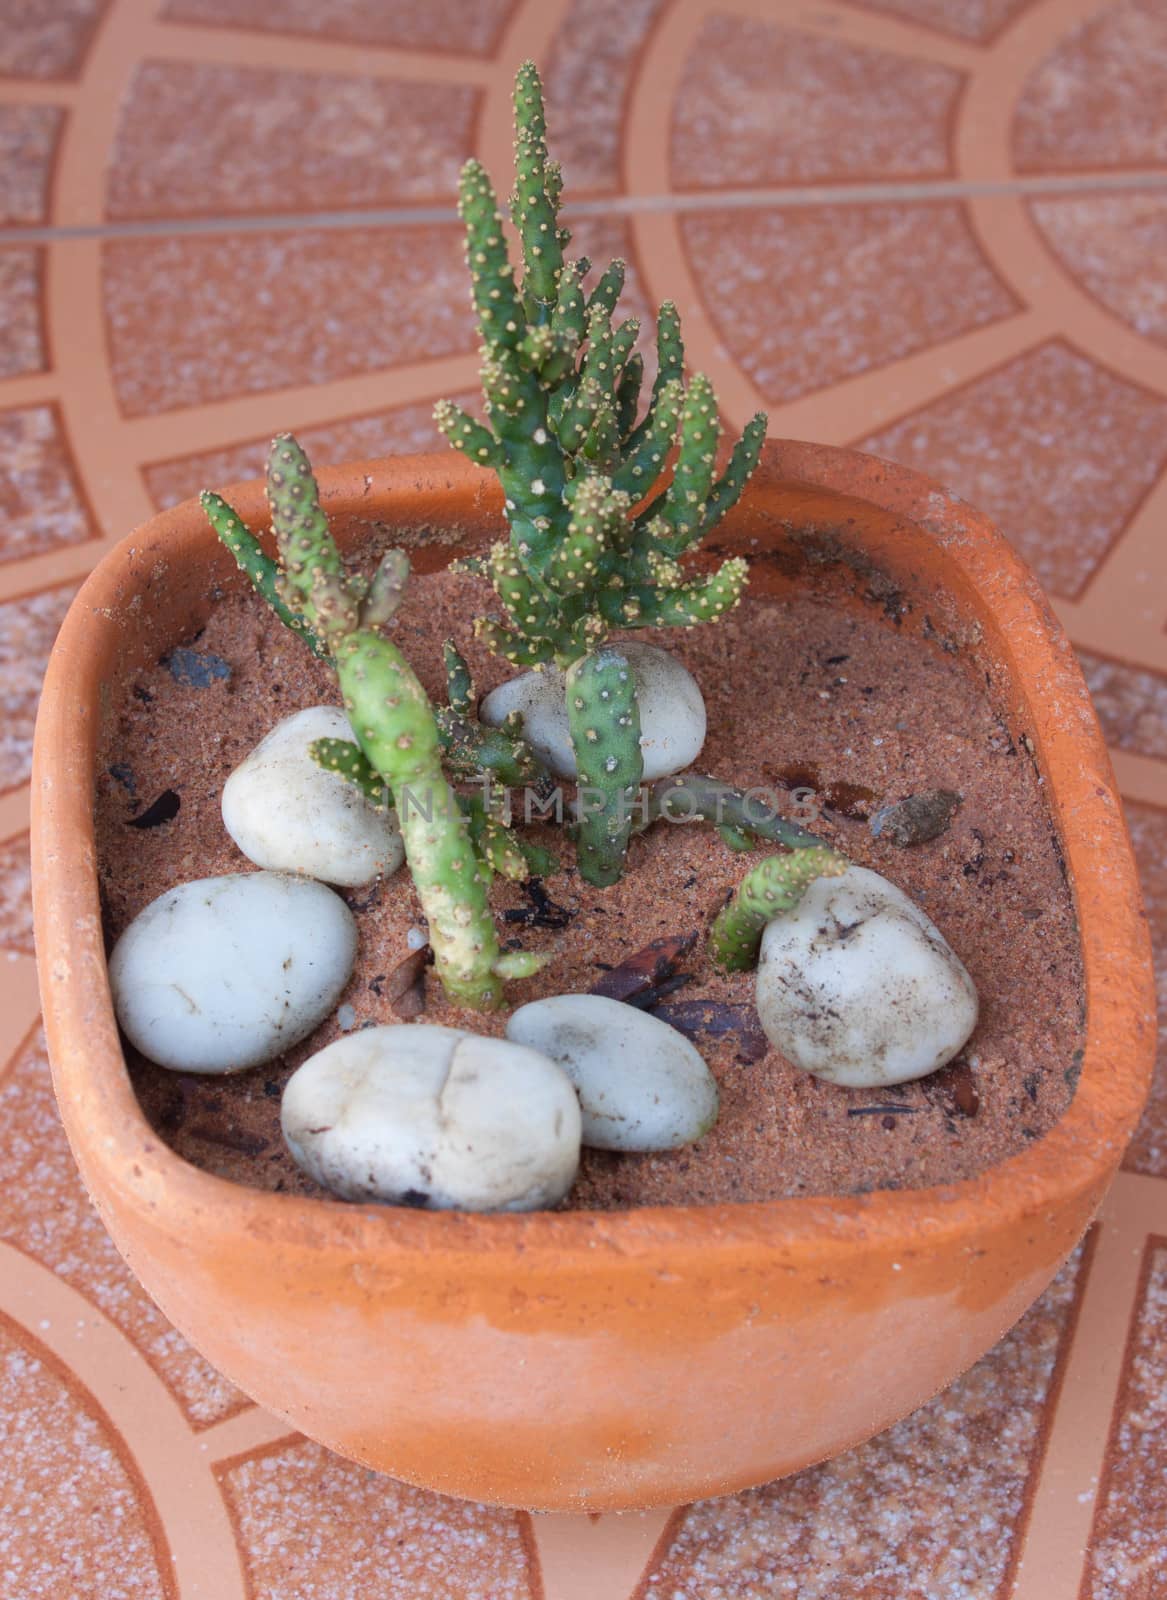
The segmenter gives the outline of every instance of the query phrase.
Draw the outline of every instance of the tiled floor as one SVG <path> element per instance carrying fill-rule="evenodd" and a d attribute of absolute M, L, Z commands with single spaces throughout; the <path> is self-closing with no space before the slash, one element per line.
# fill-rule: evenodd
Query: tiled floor
<path fill-rule="evenodd" d="M 797 1479 L 707 1505 L 623 1519 L 533 1518 L 458 1504 L 375 1478 L 287 1432 L 233 1391 L 165 1324 L 122 1265 L 86 1202 L 51 1105 L 31 983 L 25 788 L 39 676 L 63 607 L 103 549 L 160 506 L 258 467 L 265 435 L 291 425 L 322 459 L 432 447 L 431 400 L 474 391 L 476 362 L 450 194 L 459 162 L 474 151 L 500 176 L 509 168 L 508 78 L 524 54 L 544 64 L 580 249 L 630 257 L 636 299 L 681 303 L 693 362 L 712 375 L 733 424 L 765 404 L 775 434 L 859 445 L 929 471 L 993 514 L 1044 581 L 1082 657 L 1114 754 L 1167 970 L 1167 0 L 330 0 L 0 0 L 0 510 L 0 943 L 5 953 L 0 1028 L 0 1587 L 6 1600 L 333 1600 L 364 1599 L 683 1600 L 1154 1600 L 1167 1594 L 1167 1410 L 1167 1064 L 1124 1171 L 1087 1243 L 1020 1327 L 951 1390 L 879 1439 Z"/>

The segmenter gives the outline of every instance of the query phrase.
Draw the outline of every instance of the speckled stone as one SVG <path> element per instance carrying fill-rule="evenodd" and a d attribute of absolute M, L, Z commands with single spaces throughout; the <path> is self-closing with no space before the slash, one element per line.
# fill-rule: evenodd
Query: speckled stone
<path fill-rule="evenodd" d="M 47 219 L 48 189 L 53 154 L 63 121 L 63 111 L 50 105 L 0 105 L 0 225 L 41 223 Z"/>
<path fill-rule="evenodd" d="M 1115 375 L 1059 340 L 1027 352 L 983 378 L 934 401 L 859 443 L 860 448 L 930 474 L 993 518 L 1050 590 L 1071 597 L 1080 592 L 1167 461 L 1167 401 Z"/>
<path fill-rule="evenodd" d="M 0 1236 L 80 1293 L 127 1336 L 169 1389 L 187 1417 L 195 1426 L 204 1427 L 227 1416 L 241 1404 L 241 1394 L 179 1335 L 138 1284 L 112 1242 L 87 1196 L 64 1133 L 54 1098 L 43 1037 L 38 1031 L 10 1068 L 0 1087 L 0 1116 L 11 1135 L 0 1142 Z M 106 1600 L 97 1591 L 92 1600 Z"/>
<path fill-rule="evenodd" d="M 450 448 L 433 421 L 433 401 L 423 401 L 372 415 L 351 418 L 321 427 L 298 429 L 296 435 L 313 462 L 321 465 L 421 452 L 443 451 Z M 223 449 L 154 464 L 144 470 L 147 486 L 158 508 L 170 507 L 210 486 L 221 486 L 263 474 L 270 439 L 260 438 Z M 462 391 L 445 396 L 480 416 L 483 409 L 478 391 Z"/>
<path fill-rule="evenodd" d="M 4 327 L 4 338 L 0 345 L 0 379 L 43 370 L 45 361 L 41 308 L 42 279 L 44 252 L 38 247 L 11 246 L 0 249 L 0 322 Z"/>
<path fill-rule="evenodd" d="M 448 1499 L 370 1472 L 314 1443 L 297 1438 L 228 1467 L 221 1478 L 252 1594 L 277 1600 L 339 1600 L 352 1596 L 391 1600 L 532 1600 L 543 1592 L 530 1571 L 520 1516 L 512 1511 Z"/>
<path fill-rule="evenodd" d="M 1010 314 L 1016 303 L 981 254 L 960 207 L 948 203 L 827 206 L 802 209 L 705 211 L 682 218 L 682 234 L 710 315 L 725 345 L 766 397 L 779 403 L 904 357 Z"/>
<path fill-rule="evenodd" d="M 961 1600 L 994 1600 L 1008 1570 L 1027 1484 L 1040 1459 L 1042 1425 L 1053 1369 L 1072 1306 L 1078 1261 L 1075 1256 L 1036 1305 L 998 1347 L 939 1397 L 876 1438 L 828 1463 L 759 1489 L 694 1505 L 685 1512 L 672 1542 L 657 1560 L 643 1588 L 643 1600 L 771 1600 Z"/>
<path fill-rule="evenodd" d="M 123 105 L 111 166 L 106 213 L 114 219 L 354 208 L 440 202 L 455 197 L 459 166 L 471 152 L 479 92 L 469 85 L 416 83 L 179 61 L 147 61 L 137 69 Z"/>
<path fill-rule="evenodd" d="M 1160 190 L 1131 193 L 1031 200 L 1031 214 L 1066 270 L 1094 297 L 1139 334 L 1167 345 L 1167 280 L 1161 267 L 1167 252 L 1167 194 Z"/>
<path fill-rule="evenodd" d="M 91 527 L 55 407 L 39 405 L 18 410 L 0 411 L 0 455 L 6 467 L 0 483 L 0 514 L 4 519 L 5 537 L 0 559 L 19 559 L 90 538 Z"/>
<path fill-rule="evenodd" d="M 491 55 L 516 0 L 428 0 L 422 5 L 387 5 L 384 0 L 333 0 L 324 8 L 313 0 L 281 0 L 277 8 L 267 0 L 165 0 L 160 14 L 170 20 L 244 27 L 257 30 L 319 37 L 335 41 L 403 49 L 430 49 L 476 55 Z"/>
<path fill-rule="evenodd" d="M 1029 78 L 1019 99 L 1013 120 L 1013 156 L 1019 171 L 1050 171 L 1162 165 L 1167 159 L 1167 123 L 1162 110 L 1167 101 L 1167 11 L 1160 0 L 1112 0 L 1067 33 Z"/>
<path fill-rule="evenodd" d="M 71 585 L 0 604 L 0 792 L 25 782 L 31 768 L 32 736 L 41 685 L 51 646 L 77 586 Z"/>
<path fill-rule="evenodd" d="M 51 5 L 39 0 L 10 0 L 5 9 L 3 28 L 0 32 L 0 75 L 36 79 L 73 77 L 80 67 L 94 29 L 108 0 L 54 0 Z"/>
<path fill-rule="evenodd" d="M 404 226 L 386 230 L 325 230 L 114 241 L 103 247 L 104 290 L 113 380 L 123 409 L 133 416 L 299 384 L 314 384 L 437 356 L 472 353 L 475 341 L 466 293 L 460 227 Z"/>
<path fill-rule="evenodd" d="M 0 1579 L 5 1594 L 19 1600 L 98 1600 L 166 1600 L 171 1591 L 164 1552 L 158 1547 L 156 1515 L 147 1495 L 124 1459 L 119 1438 L 79 1385 L 63 1376 L 29 1335 L 0 1323 L 0 1414 L 4 1419 L 4 1448 L 0 1452 L 0 1503 L 6 1510 L 0 1530 Z"/>
<path fill-rule="evenodd" d="M 915 61 L 837 39 L 816 37 L 767 21 L 713 14 L 706 19 L 695 40 L 674 105 L 671 157 L 672 182 L 679 189 L 775 185 L 872 178 L 941 176 L 951 171 L 949 128 L 965 76 L 939 63 Z"/>
<path fill-rule="evenodd" d="M 28 834 L 23 834 L 0 845 L 0 947 L 32 955 L 33 949 L 31 894 L 31 875 Z"/>
<path fill-rule="evenodd" d="M 1115 1429 L 1101 1484 L 1083 1600 L 1152 1600 L 1161 1591 L 1157 1586 L 1167 1573 L 1167 1503 L 1162 1490 L 1167 1477 L 1167 1244 L 1158 1241 L 1147 1253 L 1128 1364 L 1118 1403 Z"/>

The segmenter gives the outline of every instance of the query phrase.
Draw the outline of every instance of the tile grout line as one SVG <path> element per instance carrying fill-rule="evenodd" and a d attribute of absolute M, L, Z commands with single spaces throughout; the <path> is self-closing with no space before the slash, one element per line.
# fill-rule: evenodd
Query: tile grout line
<path fill-rule="evenodd" d="M 681 191 L 657 194 L 594 196 L 563 205 L 564 218 L 631 216 L 641 214 L 812 207 L 1004 197 L 1167 190 L 1167 169 L 1143 169 L 1112 173 L 1051 174 L 996 180 L 954 179 L 721 190 Z M 95 239 L 108 240 L 247 232 L 381 228 L 458 223 L 453 195 L 448 205 L 401 206 L 352 210 L 141 219 L 87 224 L 0 227 L 0 244 L 43 244 Z"/>

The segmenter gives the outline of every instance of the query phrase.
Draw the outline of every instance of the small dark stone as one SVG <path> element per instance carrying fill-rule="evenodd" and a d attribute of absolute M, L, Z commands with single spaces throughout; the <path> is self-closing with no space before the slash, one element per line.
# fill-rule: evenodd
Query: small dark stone
<path fill-rule="evenodd" d="M 136 817 L 128 819 L 128 826 L 140 829 L 152 828 L 169 822 L 178 814 L 181 804 L 180 796 L 173 789 L 168 789 L 158 796 L 150 806 Z"/>
<path fill-rule="evenodd" d="M 153 703 L 155 696 L 143 686 L 134 684 L 132 693 L 140 701 L 146 704 Z"/>
<path fill-rule="evenodd" d="M 281 1093 L 280 1085 L 276 1081 L 268 1079 L 264 1081 L 263 1086 L 264 1095 L 268 1098 L 279 1098 Z"/>
<path fill-rule="evenodd" d="M 177 646 L 161 659 L 174 680 L 181 685 L 197 688 L 207 688 L 215 679 L 230 680 L 231 668 L 223 658 L 212 652 L 194 650 L 189 647 Z"/>
<path fill-rule="evenodd" d="M 108 774 L 133 798 L 137 798 L 136 781 L 132 769 L 128 763 L 116 762 L 107 767 Z"/>
<path fill-rule="evenodd" d="M 962 796 L 952 791 L 939 789 L 922 792 L 880 809 L 871 817 L 869 827 L 874 837 L 886 839 L 900 849 L 937 838 L 948 830 L 953 816 L 962 802 Z"/>
<path fill-rule="evenodd" d="M 424 1209 L 428 1204 L 430 1197 L 426 1192 L 414 1189 L 408 1189 L 399 1196 L 398 1203 L 403 1206 L 418 1209 Z"/>

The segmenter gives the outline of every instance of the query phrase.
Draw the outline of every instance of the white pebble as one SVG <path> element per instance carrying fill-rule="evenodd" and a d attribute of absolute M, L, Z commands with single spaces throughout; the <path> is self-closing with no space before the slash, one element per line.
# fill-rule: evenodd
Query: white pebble
<path fill-rule="evenodd" d="M 174 1070 L 226 1074 L 272 1060 L 309 1034 L 333 1009 L 351 974 L 358 944 L 353 915 L 334 892 L 316 881 L 283 874 L 256 872 L 196 880 L 164 893 L 143 910 L 123 933 L 110 956 L 109 975 L 119 1022 L 132 1043 L 152 1061 Z"/>
<path fill-rule="evenodd" d="M 414 951 L 424 948 L 428 941 L 428 934 L 418 926 L 411 926 L 406 933 L 406 945 L 409 950 Z"/>
<path fill-rule="evenodd" d="M 507 1037 L 535 1049 L 559 1063 L 576 1087 L 583 1115 L 583 1144 L 593 1148 L 634 1152 L 669 1150 L 688 1144 L 704 1135 L 716 1122 L 719 1101 L 716 1082 L 699 1052 L 678 1030 L 636 1008 L 602 996 L 571 994 L 545 998 L 517 1008 L 507 1023 Z"/>
<path fill-rule="evenodd" d="M 330 738 L 354 741 L 353 731 L 344 711 L 332 706 L 315 706 L 291 715 L 277 724 L 230 775 L 224 787 L 221 801 L 224 826 L 245 856 L 264 869 L 299 873 L 333 884 L 356 888 L 398 870 L 404 858 L 404 849 L 395 813 L 379 811 L 346 779 L 317 765 L 308 752 L 315 739 Z"/>
<path fill-rule="evenodd" d="M 369 1028 L 337 1041 L 307 1060 L 287 1082 L 280 1117 L 285 1138 L 298 1165 L 326 1188 L 346 1199 L 387 1201 L 432 1209 L 521 1211 L 552 1207 L 567 1193 L 576 1175 L 580 1145 L 580 1113 L 572 1086 L 559 1067 L 535 1051 L 508 1042 L 435 1025 L 405 1024 Z"/>
<path fill-rule="evenodd" d="M 756 987 L 759 1016 L 769 1040 L 796 1066 L 816 1076 L 844 1086 L 880 1087 L 922 1077 L 944 1065 L 961 1049 L 976 1025 L 979 1004 L 971 976 L 926 914 L 897 887 L 874 871 L 851 865 L 841 877 L 814 880 L 795 910 L 773 920 L 764 931 Z"/>
<path fill-rule="evenodd" d="M 706 710 L 699 686 L 686 668 L 667 651 L 645 642 L 620 640 L 614 646 L 626 656 L 635 674 L 641 725 L 641 744 L 646 782 L 690 767 L 699 754 L 706 736 Z M 518 710 L 523 716 L 523 735 L 555 776 L 573 778 L 577 770 L 571 740 L 565 696 L 565 673 L 550 665 L 504 682 L 484 697 L 479 713 L 483 723 L 499 727 L 510 713 Z"/>

